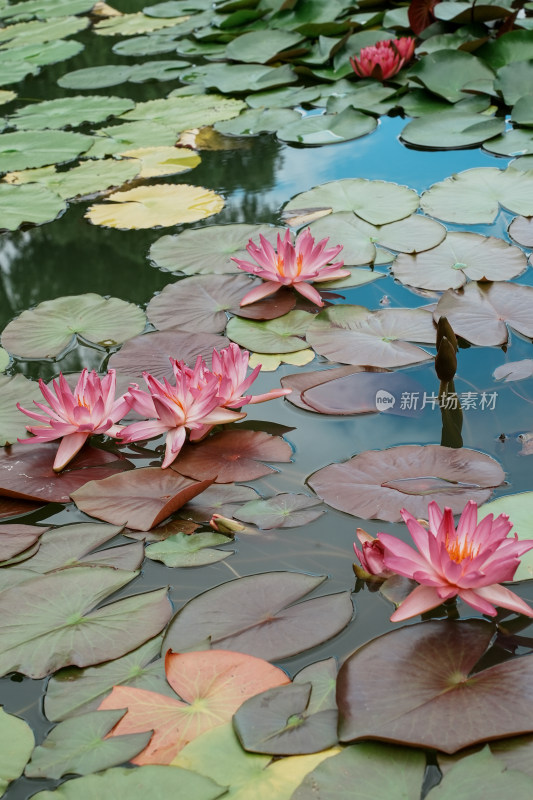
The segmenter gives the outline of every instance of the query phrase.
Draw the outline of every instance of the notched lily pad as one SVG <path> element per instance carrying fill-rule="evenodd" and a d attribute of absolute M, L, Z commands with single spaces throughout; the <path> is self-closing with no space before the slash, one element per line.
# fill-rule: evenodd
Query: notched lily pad
<path fill-rule="evenodd" d="M 242 521 L 253 523 L 258 527 L 264 529 L 286 528 L 297 527 L 311 522 L 321 516 L 324 512 L 319 500 L 304 494 L 296 494 L 282 493 L 265 500 L 253 500 L 246 503 L 234 512 L 234 517 Z"/>
<path fill-rule="evenodd" d="M 168 567 L 195 567 L 218 562 L 232 555 L 234 551 L 217 549 L 216 545 L 224 545 L 232 542 L 232 538 L 215 532 L 186 534 L 178 533 L 166 538 L 164 542 L 151 544 L 145 549 L 146 557 L 163 563 Z"/>

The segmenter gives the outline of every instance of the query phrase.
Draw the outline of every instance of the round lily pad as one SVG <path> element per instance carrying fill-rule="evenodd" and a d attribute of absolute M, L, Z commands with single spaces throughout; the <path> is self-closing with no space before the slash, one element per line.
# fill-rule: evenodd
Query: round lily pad
<path fill-rule="evenodd" d="M 139 11 L 138 13 L 122 14 L 118 16 L 112 16 L 97 23 L 93 29 L 96 34 L 107 36 L 132 36 L 152 32 L 176 25 L 186 20 L 186 17 L 158 18 L 148 16 Z"/>
<path fill-rule="evenodd" d="M 29 380 L 19 373 L 11 377 L 0 374 L 0 446 L 16 443 L 17 438 L 24 438 L 28 436 L 26 426 L 31 424 L 30 419 L 16 408 L 18 403 L 27 408 L 33 408 L 33 400 L 42 400 L 42 395 L 37 383 Z"/>
<path fill-rule="evenodd" d="M 81 295 L 62 297 L 40 303 L 32 310 L 25 311 L 5 328 L 2 335 L 2 344 L 6 350 L 23 358 L 48 358 L 58 356 L 72 341 L 77 334 L 90 343 L 103 347 L 115 346 L 139 334 L 145 328 L 145 314 L 135 305 L 116 298 L 105 298 L 93 293 Z"/>
<path fill-rule="evenodd" d="M 264 322 L 245 319 L 235 316 L 229 322 L 226 329 L 226 334 L 231 340 L 248 349 L 263 353 L 287 353 L 305 349 L 309 346 L 304 338 L 306 332 L 313 319 L 313 315 L 305 311 L 295 310 L 282 317 Z"/>
<path fill-rule="evenodd" d="M 139 174 L 139 178 L 150 178 L 178 174 L 188 171 L 198 165 L 202 159 L 198 154 L 185 147 L 160 146 L 140 148 L 125 151 L 121 154 L 124 159 L 135 159 L 139 161 L 141 168 Z"/>
<path fill-rule="evenodd" d="M 508 232 L 510 237 L 519 244 L 525 247 L 533 248 L 533 217 L 515 217 L 509 225 Z"/>
<path fill-rule="evenodd" d="M 402 140 L 414 146 L 431 149 L 457 149 L 478 145 L 501 134 L 505 128 L 504 119 L 484 116 L 480 114 L 464 114 L 451 111 L 425 115 L 408 123 L 402 131 L 401 136 Z"/>
<path fill-rule="evenodd" d="M 52 166 L 18 172 L 10 173 L 7 177 L 12 184 L 33 184 L 31 188 L 37 190 L 42 185 L 63 199 L 69 199 L 97 194 L 113 187 L 118 187 L 140 174 L 142 167 L 142 161 L 131 159 L 118 160 L 110 159 L 83 161 L 77 166 L 65 171 L 58 171 Z"/>
<path fill-rule="evenodd" d="M 137 103 L 134 109 L 123 115 L 122 119 L 140 121 L 152 121 L 162 125 L 168 125 L 179 131 L 211 125 L 217 122 L 235 117 L 245 108 L 244 102 L 233 98 L 227 98 L 217 94 L 190 94 L 183 96 L 173 96 Z"/>
<path fill-rule="evenodd" d="M 375 118 L 349 107 L 337 114 L 310 115 L 284 126 L 277 130 L 278 138 L 285 141 L 308 145 L 319 145 L 332 144 L 357 138 L 373 132 L 377 126 Z"/>
<path fill-rule="evenodd" d="M 140 56 L 161 54 L 176 51 L 178 42 L 173 35 L 169 35 L 153 33 L 153 34 L 144 35 L 131 38 L 120 41 L 113 45 L 112 50 L 117 55 L 138 57 Z"/>
<path fill-rule="evenodd" d="M 64 200 L 46 187 L 38 185 L 18 186 L 0 183 L 0 227 L 9 230 L 15 230 L 23 223 L 41 224 L 53 220 L 67 208 Z"/>
<path fill-rule="evenodd" d="M 133 149 L 146 147 L 147 141 L 152 146 L 174 146 L 176 139 L 176 133 L 173 128 L 152 122 L 138 121 L 140 122 L 130 122 L 99 129 L 93 140 L 93 144 L 85 154 L 85 158 L 94 159 L 116 154 L 120 155 Z"/>
<path fill-rule="evenodd" d="M 483 61 L 463 50 L 441 50 L 426 55 L 410 68 L 408 74 L 409 78 L 424 86 L 430 91 L 453 103 L 465 97 L 462 90 L 469 82 L 486 79 L 493 80 L 495 74 Z"/>
<path fill-rule="evenodd" d="M 515 129 L 506 132 L 501 135 L 484 143 L 483 149 L 488 151 L 497 155 L 515 156 L 529 155 L 533 154 L 533 130 Z"/>
<path fill-rule="evenodd" d="M 238 36 L 227 45 L 225 54 L 228 59 L 237 61 L 264 64 L 274 59 L 285 50 L 294 49 L 295 46 L 304 41 L 304 37 L 300 33 L 281 29 L 268 29 L 259 31 L 251 31 Z"/>
<path fill-rule="evenodd" d="M 77 96 L 46 101 L 22 107 L 9 117 L 9 125 L 19 129 L 36 130 L 48 128 L 57 129 L 65 127 L 75 127 L 85 122 L 99 123 L 111 116 L 118 116 L 134 107 L 134 102 L 126 98 L 97 96 Z"/>
<path fill-rule="evenodd" d="M 272 87 L 293 83 L 297 80 L 297 76 L 288 64 L 278 67 L 273 67 L 256 64 L 241 64 L 233 65 L 221 63 L 223 64 L 202 65 L 183 72 L 181 79 L 188 83 L 198 83 L 208 87 L 214 87 L 225 93 L 249 91 L 258 91 Z"/>
<path fill-rule="evenodd" d="M 87 150 L 93 142 L 93 137 L 76 133 L 57 131 L 21 131 L 17 132 L 0 134 L 0 173 L 4 172 L 67 162 L 76 158 Z"/>
<path fill-rule="evenodd" d="M 67 73 L 58 79 L 58 85 L 64 88 L 75 89 L 79 90 L 104 88 L 117 85 L 122 83 L 128 81 L 133 71 L 131 66 L 109 64 L 105 66 L 90 67 L 77 70 Z"/>
<path fill-rule="evenodd" d="M 494 82 L 494 88 L 498 93 L 502 94 L 506 104 L 512 106 L 523 96 L 530 93 L 533 80 L 533 57 L 529 60 L 514 62 L 498 69 L 496 80 Z"/>
<path fill-rule="evenodd" d="M 268 109 L 260 108 L 258 109 L 251 109 L 243 112 L 236 118 L 222 122 L 217 122 L 214 127 L 219 133 L 241 136 L 251 136 L 266 132 L 274 132 L 292 123 L 301 119 L 301 115 L 296 111 L 284 108 L 278 109 Z"/>

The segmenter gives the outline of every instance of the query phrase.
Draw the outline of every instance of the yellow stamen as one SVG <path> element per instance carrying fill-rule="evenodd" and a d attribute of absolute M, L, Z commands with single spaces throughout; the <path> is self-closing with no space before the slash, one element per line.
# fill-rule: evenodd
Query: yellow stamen
<path fill-rule="evenodd" d="M 480 545 L 474 545 L 474 543 L 469 540 L 468 534 L 461 538 L 457 537 L 457 536 L 451 541 L 447 535 L 446 540 L 446 549 L 452 561 L 459 563 L 467 559 L 471 560 L 479 554 Z"/>

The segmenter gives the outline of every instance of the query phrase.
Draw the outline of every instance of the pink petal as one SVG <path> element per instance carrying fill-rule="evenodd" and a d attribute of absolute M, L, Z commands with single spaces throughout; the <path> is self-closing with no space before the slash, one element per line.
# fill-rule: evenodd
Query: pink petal
<path fill-rule="evenodd" d="M 241 307 L 248 305 L 258 300 L 273 294 L 281 288 L 282 284 L 272 281 L 268 281 L 253 289 L 244 296 L 240 303 Z"/>
<path fill-rule="evenodd" d="M 418 615 L 441 605 L 442 601 L 434 587 L 419 586 L 414 589 L 395 611 L 389 619 L 393 622 L 402 621 Z"/>
<path fill-rule="evenodd" d="M 314 287 L 307 283 L 303 282 L 298 282 L 293 284 L 295 290 L 315 304 L 320 307 L 324 307 L 324 303 L 320 294 Z"/>
<path fill-rule="evenodd" d="M 494 584 L 489 586 L 478 588 L 472 591 L 478 597 L 500 607 L 506 608 L 529 617 L 533 617 L 533 609 L 521 598 L 516 594 L 507 588 L 498 584 Z M 460 592 L 460 596 L 464 599 L 464 592 Z"/>
<path fill-rule="evenodd" d="M 74 432 L 63 437 L 61 441 L 54 461 L 53 468 L 54 472 L 60 472 L 70 462 L 83 446 L 89 436 L 89 433 Z"/>
<path fill-rule="evenodd" d="M 162 468 L 167 468 L 177 457 L 185 441 L 186 435 L 185 427 L 181 426 L 168 432 L 166 442 L 165 456 L 162 464 Z"/>

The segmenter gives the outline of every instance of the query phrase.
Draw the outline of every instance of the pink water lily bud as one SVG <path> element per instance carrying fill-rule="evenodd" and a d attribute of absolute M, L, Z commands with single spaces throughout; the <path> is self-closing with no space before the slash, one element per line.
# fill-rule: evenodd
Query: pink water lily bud
<path fill-rule="evenodd" d="M 362 547 L 360 551 L 354 542 L 354 550 L 361 566 L 354 564 L 354 571 L 359 579 L 366 580 L 384 580 L 393 575 L 393 571 L 385 567 L 384 560 L 384 548 L 380 541 L 362 529 L 358 528 L 356 534 Z"/>
<path fill-rule="evenodd" d="M 37 413 L 24 408 L 17 402 L 17 408 L 28 416 L 42 424 L 26 427 L 33 436 L 29 439 L 19 439 L 20 443 L 37 442 L 48 442 L 57 439 L 61 440 L 53 465 L 53 470 L 59 472 L 72 460 L 92 434 L 105 434 L 116 438 L 122 429 L 116 424 L 130 409 L 124 395 L 115 400 L 115 390 L 116 384 L 115 371 L 111 369 L 105 377 L 100 379 L 95 370 L 89 372 L 84 368 L 74 389 L 71 389 L 62 373 L 52 383 L 52 388 L 48 387 L 43 380 L 39 380 L 39 386 L 48 406 L 34 400 L 34 404 L 44 413 Z"/>
<path fill-rule="evenodd" d="M 463 511 L 456 529 L 451 508 L 445 508 L 443 512 L 434 501 L 428 506 L 429 524 L 427 529 L 404 508 L 401 512 L 417 550 L 396 537 L 385 533 L 378 533 L 378 538 L 384 549 L 384 565 L 398 574 L 412 579 L 419 584 L 398 607 L 391 617 L 391 621 L 402 621 L 427 611 L 456 596 L 484 615 L 496 616 L 496 605 L 533 618 L 533 609 L 516 594 L 500 584 L 512 579 L 519 565 L 521 556 L 533 547 L 533 540 L 518 539 L 517 535 L 509 536 L 512 525 L 507 515 L 501 514 L 495 520 L 491 513 L 478 523 L 477 503 L 469 501 Z"/>
<path fill-rule="evenodd" d="M 324 304 L 320 295 L 311 282 L 327 281 L 349 276 L 350 271 L 342 269 L 344 261 L 332 262 L 342 249 L 342 245 L 326 248 L 328 237 L 316 243 L 309 228 L 298 234 L 294 245 L 291 240 L 290 232 L 288 228 L 283 239 L 278 233 L 276 250 L 264 236 L 260 235 L 260 245 L 256 244 L 250 239 L 246 249 L 254 262 L 232 258 L 240 269 L 262 279 L 266 282 L 248 292 L 241 301 L 240 305 L 244 306 L 273 294 L 283 286 L 291 286 L 302 295 L 321 308 Z"/>
<path fill-rule="evenodd" d="M 236 532 L 241 532 L 247 530 L 247 527 L 241 523 L 233 519 L 228 518 L 215 512 L 210 519 L 209 526 L 219 533 L 232 535 Z"/>
<path fill-rule="evenodd" d="M 372 78 L 383 81 L 396 75 L 405 65 L 413 57 L 416 43 L 412 37 L 401 37 L 400 39 L 379 41 L 374 45 L 363 48 L 360 52 L 358 57 L 350 57 L 350 63 L 355 73 L 360 77 Z"/>

